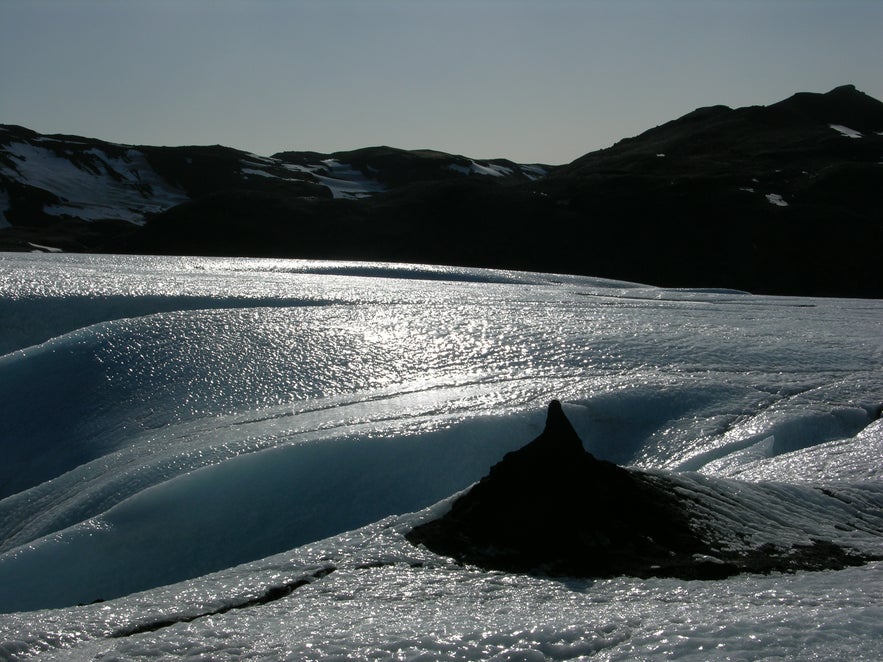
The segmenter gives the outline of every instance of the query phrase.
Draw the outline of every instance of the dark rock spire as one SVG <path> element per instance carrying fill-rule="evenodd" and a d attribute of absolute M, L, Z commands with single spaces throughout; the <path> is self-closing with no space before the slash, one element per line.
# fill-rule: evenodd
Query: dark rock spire
<path fill-rule="evenodd" d="M 496 569 L 558 575 L 601 577 L 627 573 L 641 576 L 691 574 L 678 567 L 695 553 L 707 553 L 706 545 L 690 532 L 686 517 L 673 497 L 663 492 L 641 475 L 597 459 L 587 453 L 557 400 L 549 405 L 546 427 L 538 437 L 519 450 L 508 453 L 480 482 L 454 503 L 448 515 L 415 528 L 407 537 L 414 543 L 476 565 Z"/>
<path fill-rule="evenodd" d="M 545 429 L 538 437 L 517 451 L 510 452 L 477 484 L 453 503 L 449 514 L 416 527 L 406 535 L 412 543 L 424 545 L 431 550 L 483 568 L 551 576 L 604 577 L 620 575 L 716 579 L 742 572 L 816 570 L 860 564 L 880 557 L 845 548 L 828 541 L 813 539 L 810 543 L 781 546 L 772 541 L 739 551 L 718 544 L 709 523 L 690 522 L 695 516 L 686 497 L 679 496 L 678 483 L 665 475 L 629 470 L 598 460 L 586 452 L 558 401 L 550 403 Z"/>

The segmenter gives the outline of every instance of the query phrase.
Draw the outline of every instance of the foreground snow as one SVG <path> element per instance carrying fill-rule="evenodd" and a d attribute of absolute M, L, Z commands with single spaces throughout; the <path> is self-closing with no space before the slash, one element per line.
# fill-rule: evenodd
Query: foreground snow
<path fill-rule="evenodd" d="M 819 537 L 880 553 L 879 522 L 862 519 L 883 504 L 881 480 L 883 377 L 883 303 L 876 301 L 768 298 L 724 291 L 669 290 L 577 277 L 399 265 L 167 258 L 3 255 L 0 263 L 0 451 L 0 611 L 65 608 L 0 615 L 0 659 L 145 659 L 188 654 L 224 659 L 250 654 L 256 659 L 544 659 L 660 657 L 756 657 L 877 659 L 883 656 L 883 567 L 880 563 L 834 572 L 739 577 L 719 582 L 620 579 L 591 582 L 563 582 L 466 569 L 408 544 L 401 535 L 433 505 L 476 481 L 500 456 L 537 436 L 549 398 L 559 397 L 588 449 L 600 457 L 673 475 L 697 500 L 702 514 L 733 531 L 733 543 L 772 536 L 799 541 Z"/>
<path fill-rule="evenodd" d="M 742 577 L 720 581 L 638 580 L 627 578 L 593 581 L 557 581 L 464 568 L 407 544 L 400 533 L 410 525 L 409 518 L 394 518 L 251 564 L 116 601 L 64 610 L 11 614 L 0 620 L 1 653 L 16 659 L 165 659 L 192 655 L 201 659 L 313 660 L 346 659 L 533 660 L 666 658 L 693 659 L 878 659 L 883 651 L 881 624 L 883 617 L 883 567 L 880 563 L 834 572 Z M 331 573 L 302 585 L 286 597 L 258 606 L 235 608 L 272 588 L 334 569 Z"/>

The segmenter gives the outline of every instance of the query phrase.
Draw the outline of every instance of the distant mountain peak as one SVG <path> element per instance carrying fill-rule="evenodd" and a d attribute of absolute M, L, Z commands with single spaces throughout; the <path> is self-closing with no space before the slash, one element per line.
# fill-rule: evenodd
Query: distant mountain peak
<path fill-rule="evenodd" d="M 801 92 L 768 107 L 768 112 L 787 111 L 808 120 L 815 121 L 819 123 L 847 125 L 859 131 L 876 131 L 883 130 L 883 103 L 859 90 L 852 83 L 834 88 L 826 93 Z"/>
<path fill-rule="evenodd" d="M 826 93 L 830 95 L 836 94 L 853 93 L 858 92 L 857 88 L 852 84 L 846 84 L 837 87 Z"/>

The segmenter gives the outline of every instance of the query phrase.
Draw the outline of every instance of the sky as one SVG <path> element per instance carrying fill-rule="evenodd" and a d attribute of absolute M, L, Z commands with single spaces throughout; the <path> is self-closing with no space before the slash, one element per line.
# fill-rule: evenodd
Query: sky
<path fill-rule="evenodd" d="M 883 99 L 883 3 L 879 0 L 9 0 L 0 0 L 0 123 L 22 125 L 43 133 L 67 133 L 129 144 L 170 145 L 221 144 L 265 155 L 287 150 L 338 151 L 382 144 L 407 149 L 429 148 L 479 158 L 505 158 L 524 163 L 562 164 L 699 108 L 720 103 L 733 107 L 773 103 L 800 91 L 824 92 L 848 82 L 875 98 Z"/>

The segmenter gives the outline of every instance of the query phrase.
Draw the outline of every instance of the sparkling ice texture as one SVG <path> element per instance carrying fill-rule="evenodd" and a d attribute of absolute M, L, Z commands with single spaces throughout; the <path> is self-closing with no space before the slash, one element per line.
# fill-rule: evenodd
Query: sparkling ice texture
<path fill-rule="evenodd" d="M 765 297 L 724 290 L 674 290 L 582 277 L 412 265 L 271 260 L 0 254 L 0 659 L 82 660 L 225 659 L 289 660 L 842 659 L 883 659 L 883 563 L 825 572 L 740 576 L 720 581 L 642 580 L 565 581 L 479 571 L 409 545 L 402 532 L 439 512 L 501 457 L 539 434 L 549 399 L 559 398 L 588 450 L 601 458 L 674 476 L 710 519 L 727 523 L 735 545 L 760 535 L 819 536 L 881 554 L 880 522 L 860 521 L 856 504 L 883 504 L 883 301 Z M 736 518 L 721 495 L 748 505 Z"/>

